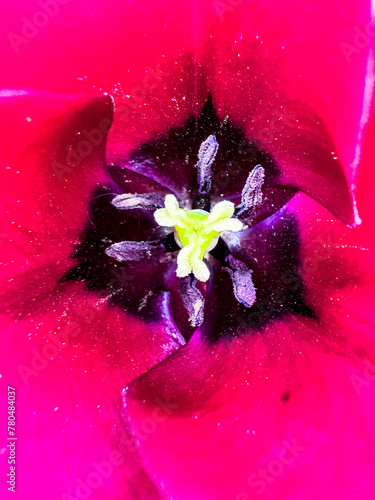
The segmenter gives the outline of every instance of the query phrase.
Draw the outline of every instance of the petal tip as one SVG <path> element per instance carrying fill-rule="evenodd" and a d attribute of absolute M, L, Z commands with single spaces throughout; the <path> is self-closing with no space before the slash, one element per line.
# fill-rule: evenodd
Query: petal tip
<path fill-rule="evenodd" d="M 352 205 L 353 209 L 353 222 L 346 224 L 350 228 L 355 228 L 361 225 L 362 224 L 362 220 L 359 214 L 357 203 L 357 201 L 353 189 L 351 192 Z"/>

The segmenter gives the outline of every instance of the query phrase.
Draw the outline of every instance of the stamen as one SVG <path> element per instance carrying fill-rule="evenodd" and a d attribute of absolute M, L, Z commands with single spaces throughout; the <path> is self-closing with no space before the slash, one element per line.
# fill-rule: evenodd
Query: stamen
<path fill-rule="evenodd" d="M 253 283 L 252 278 L 252 271 L 241 261 L 229 255 L 227 259 L 230 267 L 223 268 L 230 274 L 232 281 L 234 294 L 237 300 L 241 303 L 247 307 L 251 307 L 254 303 L 256 299 L 256 290 Z"/>
<path fill-rule="evenodd" d="M 111 202 L 116 208 L 122 210 L 141 209 L 150 210 L 154 210 L 158 208 L 163 207 L 164 199 L 162 196 L 153 193 L 137 194 L 125 193 L 127 194 L 123 194 L 115 196 Z"/>
<path fill-rule="evenodd" d="M 211 184 L 212 174 L 211 167 L 214 161 L 219 147 L 216 139 L 215 135 L 210 135 L 201 145 L 198 154 L 198 161 L 196 167 L 198 170 L 198 175 L 199 193 L 208 193 L 211 188 Z"/>
<path fill-rule="evenodd" d="M 180 280 L 180 291 L 181 295 L 184 305 L 188 312 L 189 316 L 189 320 L 192 326 L 196 327 L 200 326 L 203 322 L 204 318 L 204 299 L 201 293 L 196 286 L 197 281 L 192 274 Z"/>
<path fill-rule="evenodd" d="M 120 262 L 127 261 L 138 261 L 144 258 L 151 257 L 153 254 L 162 250 L 159 246 L 145 242 L 123 241 L 122 242 L 114 243 L 104 251 L 108 256 L 115 259 Z"/>
<path fill-rule="evenodd" d="M 262 193 L 261 189 L 264 182 L 265 174 L 265 169 L 258 164 L 250 173 L 248 177 L 242 192 L 242 201 L 240 206 L 236 208 L 236 216 L 241 215 L 246 212 L 252 209 L 258 205 L 262 202 Z"/>

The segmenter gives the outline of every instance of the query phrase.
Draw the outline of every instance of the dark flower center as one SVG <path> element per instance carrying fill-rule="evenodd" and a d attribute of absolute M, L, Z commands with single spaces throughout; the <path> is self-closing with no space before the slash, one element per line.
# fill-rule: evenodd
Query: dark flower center
<path fill-rule="evenodd" d="M 99 293 L 113 304 L 147 321 L 162 322 L 168 315 L 187 339 L 198 326 L 208 339 L 214 340 L 223 336 L 230 337 L 244 330 L 259 329 L 266 323 L 290 311 L 313 316 L 312 311 L 304 304 L 302 282 L 298 275 L 298 230 L 294 218 L 284 209 L 280 210 L 295 193 L 295 189 L 277 186 L 279 171 L 271 156 L 245 137 L 242 131 L 232 125 L 228 118 L 220 122 L 209 99 L 199 118 L 192 118 L 182 127 L 174 128 L 167 134 L 142 145 L 132 153 L 123 166 L 109 166 L 114 185 L 101 187 L 93 194 L 89 208 L 89 219 L 74 257 L 79 263 L 63 278 L 85 281 L 89 290 Z"/>

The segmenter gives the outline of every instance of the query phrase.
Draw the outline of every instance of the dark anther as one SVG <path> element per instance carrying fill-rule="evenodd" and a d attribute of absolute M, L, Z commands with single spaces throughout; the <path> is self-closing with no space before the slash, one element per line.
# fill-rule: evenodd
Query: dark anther
<path fill-rule="evenodd" d="M 210 200 L 210 196 L 207 194 L 197 193 L 195 197 L 194 198 L 192 205 L 192 209 L 197 209 L 204 210 L 208 212 L 210 212 L 211 204 Z"/>

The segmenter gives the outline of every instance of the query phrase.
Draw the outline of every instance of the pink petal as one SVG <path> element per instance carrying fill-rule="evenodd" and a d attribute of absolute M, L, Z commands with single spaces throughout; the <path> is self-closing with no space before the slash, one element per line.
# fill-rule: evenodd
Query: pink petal
<path fill-rule="evenodd" d="M 196 498 L 222 500 L 249 500 L 262 492 L 263 498 L 276 500 L 361 498 L 370 500 L 375 491 L 373 473 L 375 465 L 373 416 L 375 401 L 373 386 L 375 378 L 374 340 L 360 358 L 328 351 L 324 341 L 325 328 L 309 320 L 290 319 L 282 323 L 275 322 L 260 335 L 238 339 L 226 344 L 205 345 L 196 336 L 189 344 L 132 384 L 126 391 L 125 418 L 130 420 L 133 435 L 139 441 L 139 450 L 149 473 L 170 496 L 177 500 Z M 155 401 L 167 403 L 168 415 L 161 419 Z"/>
<path fill-rule="evenodd" d="M 373 498 L 374 492 L 373 371 L 373 323 L 370 316 L 373 285 L 364 272 L 373 268 L 372 258 L 359 262 L 359 271 L 349 260 L 356 256 L 356 265 L 372 246 L 373 225 L 365 224 L 358 237 L 349 236 L 337 222 L 330 243 L 335 248 L 325 264 L 308 276 L 306 268 L 307 295 L 321 315 L 319 325 L 313 320 L 275 322 L 264 335 L 207 347 L 196 336 L 188 345 L 131 386 L 127 391 L 126 410 L 134 434 L 139 437 L 142 456 L 157 485 L 176 499 L 206 498 L 246 500 L 258 493 L 247 480 L 261 468 L 283 466 L 282 473 L 273 473 L 263 496 L 275 499 L 324 498 Z M 195 57 L 182 61 L 179 55 L 192 49 L 202 50 L 200 29 L 214 34 L 216 59 L 211 79 L 214 98 L 224 116 L 227 110 L 243 125 L 246 106 L 238 100 L 239 92 L 226 92 L 225 86 L 245 90 L 224 71 L 235 53 L 224 48 L 227 40 L 241 44 L 240 36 L 258 38 L 273 65 L 276 61 L 280 92 L 307 103 L 327 124 L 339 158 L 348 171 L 353 160 L 360 126 L 368 44 L 347 63 L 340 43 L 353 43 L 357 28 L 365 29 L 369 19 L 369 1 L 343 7 L 341 2 L 309 3 L 244 2 L 224 14 L 233 28 L 220 15 L 199 25 L 196 47 L 192 42 L 197 12 L 184 4 L 126 4 L 116 5 L 116 25 L 107 5 L 96 1 L 88 10 L 85 4 L 66 5 L 35 37 L 20 47 L 16 65 L 8 65 L 15 51 L 5 39 L 3 82 L 9 87 L 33 86 L 68 91 L 108 91 L 116 94 L 117 109 L 123 106 L 123 116 L 117 117 L 110 141 L 110 159 L 118 161 L 136 144 L 182 121 L 202 105 L 208 90 L 204 84 L 191 88 L 199 80 L 189 77 L 193 68 L 199 76 Z M 86 481 L 94 466 L 113 451 L 106 438 L 111 431 L 116 448 L 126 430 L 113 431 L 121 425 L 113 403 L 121 387 L 173 351 L 175 343 L 155 357 L 153 353 L 145 355 L 145 363 L 128 373 L 121 368 L 136 352 L 115 357 L 126 331 L 115 310 L 95 316 L 83 343 L 61 354 L 33 379 L 43 379 L 35 390 L 24 389 L 16 365 L 25 364 L 23 348 L 33 341 L 43 350 L 45 338 L 59 319 L 64 321 L 67 304 L 81 303 L 82 297 L 72 292 L 58 304 L 49 304 L 51 317 L 41 337 L 39 321 L 19 320 L 11 326 L 4 341 L 4 367 L 12 360 L 13 377 L 5 382 L 18 385 L 21 411 L 19 435 L 26 438 L 20 445 L 20 474 L 25 480 L 19 493 L 25 498 L 61 497 L 67 484 L 74 495 L 77 476 Z M 53 273 L 55 259 L 64 270 L 73 234 L 82 223 L 84 203 L 69 210 L 62 200 L 62 220 L 49 212 L 46 221 L 38 216 L 38 191 L 32 191 L 24 197 L 31 208 L 8 220 L 35 232 L 36 248 L 28 248 L 29 236 L 17 236 L 18 248 L 12 245 L 15 261 L 14 269 L 31 270 L 46 264 L 46 277 Z M 159 498 L 148 481 L 144 490 L 136 489 L 145 479 L 138 460 L 132 456 L 134 489 L 123 484 L 130 477 L 120 466 L 108 480 L 108 491 L 96 488 L 91 498 Z M 312 255 L 316 236 L 327 228 L 328 214 L 318 228 L 307 229 L 305 210 L 316 205 L 308 200 L 299 214 L 303 225 L 303 257 Z M 289 143 L 273 149 L 280 162 L 293 163 L 299 178 L 298 164 Z M 359 207 L 371 218 L 366 175 L 359 179 Z M 271 100 L 259 106 L 254 125 L 247 126 L 255 134 L 265 126 Z M 6 16 L 15 31 L 20 30 L 19 18 L 35 14 L 35 4 L 24 2 L 25 11 Z M 70 217 L 71 233 L 58 241 L 58 223 Z M 296 440 L 299 454 L 285 464 L 281 459 Z M 17 173 L 10 181 L 23 192 L 34 179 L 28 176 L 17 185 Z M 145 86 L 145 76 L 156 72 L 158 85 Z M 31 261 L 25 266 L 18 254 L 24 246 Z M 42 238 L 37 231 L 51 227 L 51 237 Z M 44 474 L 50 478 L 47 491 L 39 478 Z M 16 207 L 17 193 L 9 190 L 9 180 L 6 187 Z M 186 70 L 174 70 L 174 53 L 179 64 Z M 103 357 L 107 338 L 111 338 L 108 355 Z M 90 189 L 83 187 L 78 198 L 83 199 Z M 149 348 L 151 343 L 144 342 L 136 351 Z M 94 413 L 100 403 L 104 406 L 103 413 Z M 47 413 L 46 424 L 41 424 L 40 415 Z M 325 245 L 317 253 L 325 259 Z M 321 217 L 325 212 L 319 209 L 312 215 Z M 127 107 L 129 93 L 135 104 Z M 160 414 L 160 400 L 164 405 L 164 414 Z M 246 76 L 241 65 L 238 76 Z M 9 275 L 15 272 L 8 262 Z M 328 350 L 318 347 L 324 341 Z M 215 2 L 208 7 L 217 10 Z"/>
<path fill-rule="evenodd" d="M 296 186 L 311 195 L 348 223 L 354 222 L 347 183 L 337 166 L 336 155 L 346 168 L 353 162 L 362 109 L 368 51 L 372 41 L 370 21 L 370 3 L 366 0 L 344 9 L 338 1 L 322 7 L 317 3 L 307 5 L 291 0 L 283 7 L 274 2 L 242 2 L 183 5 L 168 3 L 156 8 L 147 2 L 115 5 L 116 19 L 108 12 L 107 5 L 98 0 L 88 8 L 84 2 L 61 6 L 57 5 L 58 13 L 24 43 L 9 38 L 9 33 L 17 35 L 26 29 L 22 24 L 17 26 L 16 20 L 34 19 L 35 9 L 28 2 L 9 8 L 4 19 L 10 28 L 4 49 L 4 63 L 18 59 L 4 75 L 4 84 L 41 86 L 39 75 L 43 75 L 43 85 L 60 90 L 107 91 L 114 96 L 116 103 L 116 117 L 109 144 L 108 157 L 112 162 L 122 162 L 131 148 L 157 133 L 164 132 L 171 126 L 180 124 L 191 114 L 196 114 L 210 90 L 222 116 L 228 114 L 245 126 L 247 133 L 271 151 L 283 168 L 282 183 Z M 350 56 L 347 47 L 350 43 L 354 51 Z M 80 27 L 72 33 L 71 27 L 79 23 Z M 102 38 L 96 37 L 99 27 Z M 207 89 L 206 76 L 210 82 Z"/>
<path fill-rule="evenodd" d="M 301 193 L 289 206 L 299 218 L 301 231 L 301 260 L 307 303 L 316 311 L 317 319 L 291 317 L 268 324 L 262 333 L 216 344 L 206 344 L 196 334 L 187 345 L 129 386 L 126 392 L 124 412 L 126 421 L 130 421 L 133 435 L 139 440 L 139 450 L 149 472 L 171 497 L 177 500 L 194 498 L 248 500 L 257 496 L 274 500 L 323 499 L 371 499 L 375 493 L 375 435 L 372 421 L 375 408 L 375 350 L 373 304 L 374 288 L 374 220 L 372 212 L 374 188 L 373 151 L 374 122 L 373 118 L 366 131 L 361 168 L 358 179 L 358 202 L 364 223 L 356 229 L 349 229 Z M 161 419 L 154 401 L 167 402 L 168 418 Z"/>
<path fill-rule="evenodd" d="M 17 483 L 17 496 L 27 499 L 79 497 L 86 490 L 79 480 L 92 487 L 91 498 L 103 498 L 103 490 L 114 500 L 126 497 L 132 500 L 146 497 L 155 500 L 160 497 L 143 470 L 133 445 L 120 421 L 121 391 L 125 379 L 129 381 L 158 363 L 179 346 L 175 329 L 158 321 L 146 325 L 109 306 L 105 299 L 84 291 L 81 284 L 60 283 L 61 278 L 74 262 L 70 257 L 87 217 L 87 205 L 90 193 L 98 184 L 107 180 L 103 162 L 106 134 L 112 118 L 112 103 L 108 97 L 89 98 L 66 95 L 4 93 L 0 101 L 2 121 L 1 154 L 2 177 L 1 198 L 3 206 L 1 258 L 2 262 L 1 295 L 1 325 L 1 382 L 6 393 L 6 385 L 15 386 L 17 391 L 17 469 L 20 479 Z M 95 481 L 98 466 L 112 460 L 113 472 L 100 472 L 99 485 Z M 70 151 L 81 152 L 83 158 L 75 155 L 75 163 L 66 158 Z M 121 424 L 121 445 L 114 437 Z M 8 464 L 4 462 L 2 472 L 9 472 Z"/>
<path fill-rule="evenodd" d="M 373 206 L 375 179 L 373 166 L 375 122 L 372 111 L 361 148 L 362 156 L 357 183 L 358 208 L 363 223 L 358 227 L 350 229 L 331 217 L 329 213 L 303 195 L 299 195 L 291 204 L 300 223 L 301 265 L 300 271 L 306 290 L 306 302 L 329 327 L 330 333 L 329 337 L 333 343 L 337 342 L 346 350 L 360 354 L 362 349 L 359 344 L 372 341 L 374 328 L 373 303 L 375 276 L 375 248 Z"/>
<path fill-rule="evenodd" d="M 347 167 L 353 161 L 364 101 L 365 79 L 369 53 L 373 43 L 371 20 L 371 2 L 367 0 L 344 4 L 336 0 L 328 3 L 287 1 L 282 3 L 272 0 L 264 2 L 245 1 L 227 12 L 215 26 L 213 52 L 207 59 L 215 70 L 212 85 L 223 113 L 228 112 L 242 122 L 247 118 L 261 120 L 266 128 L 281 129 L 294 117 L 289 113 L 288 104 L 293 105 L 298 100 L 308 105 L 326 124 L 336 143 L 339 155 Z M 253 48 L 254 63 L 249 68 L 243 59 L 249 56 L 249 43 Z M 267 104 L 271 104 L 268 127 L 262 115 L 266 111 Z M 351 58 L 347 55 L 345 43 L 352 44 L 354 52 Z M 258 113 L 248 113 L 255 105 L 255 100 L 260 97 Z M 283 103 L 287 105 L 286 117 L 280 108 Z M 277 93 L 270 103 L 270 95 L 275 89 Z M 247 92 L 240 101 L 240 90 Z M 256 128 L 248 121 L 249 131 Z M 248 84 L 254 74 L 250 89 Z"/>
<path fill-rule="evenodd" d="M 370 29 L 370 2 L 364 1 L 342 8 L 341 1 L 320 6 L 317 1 L 309 5 L 291 0 L 286 3 L 268 2 L 243 2 L 226 14 L 213 30 L 212 40 L 204 60 L 204 66 L 209 68 L 210 90 L 221 117 L 228 115 L 238 124 L 245 128 L 246 133 L 272 154 L 282 169 L 280 183 L 297 187 L 311 196 L 348 224 L 353 223 L 356 219 L 351 206 L 349 187 L 353 180 L 350 168 L 355 159 L 358 137 L 361 130 L 362 111 L 368 106 L 368 90 L 366 83 L 370 49 L 374 37 L 364 33 Z M 367 41 L 348 62 L 342 44 L 348 42 L 356 43 L 358 30 L 362 30 Z M 342 165 L 347 172 L 347 180 L 342 172 Z"/>
<path fill-rule="evenodd" d="M 7 317 L 1 316 L 1 384 L 5 394 L 7 385 L 17 388 L 17 498 L 34 500 L 45 498 L 81 498 L 85 490 L 81 482 L 91 489 L 91 498 L 118 500 L 125 498 L 132 500 L 146 499 L 157 500 L 161 497 L 146 475 L 129 434 L 120 417 L 121 393 L 124 381 L 130 381 L 162 360 L 179 346 L 169 330 L 157 324 L 146 325 L 125 315 L 118 308 L 110 308 L 105 301 L 93 294 L 85 292 L 81 284 L 65 284 L 57 290 L 44 311 L 29 318 L 11 320 Z M 6 414 L 6 398 L 2 398 L 2 412 Z M 9 471 L 9 465 L 2 461 L 2 472 Z M 0 431 L 5 438 L 5 427 Z"/>
<path fill-rule="evenodd" d="M 14 86 L 18 88 L 31 87 L 62 92 L 93 91 L 100 93 L 106 91 L 124 100 L 124 104 L 129 101 L 128 94 L 137 94 L 136 103 L 142 98 L 142 91 L 153 87 L 162 73 L 160 65 L 172 55 L 190 52 L 194 49 L 196 35 L 203 21 L 199 21 L 193 0 L 188 0 L 183 3 L 167 2 L 157 5 L 147 0 L 142 0 L 136 3 L 116 0 L 109 5 L 103 0 L 80 0 L 73 2 L 58 0 L 55 15 L 51 11 L 44 16 L 39 13 L 46 11 L 38 0 L 20 0 L 4 7 L 2 19 L 5 35 L 1 42 L 1 60 L 8 70 L 1 74 L 0 87 Z M 38 20 L 44 17 L 47 21 L 44 26 L 38 26 Z"/>
<path fill-rule="evenodd" d="M 3 211 L 1 230 L 1 256 L 3 277 L 12 277 L 23 272 L 28 272 L 30 283 L 38 279 L 32 272 L 42 267 L 49 269 L 51 283 L 72 265 L 70 258 L 76 241 L 87 217 L 86 208 L 90 192 L 98 183 L 107 179 L 104 169 L 104 153 L 107 133 L 112 121 L 112 103 L 108 96 L 92 98 L 42 93 L 22 93 L 2 91 L 0 99 L 2 125 L 0 162 L 2 170 L 2 182 L 0 188 L 1 207 Z"/>

